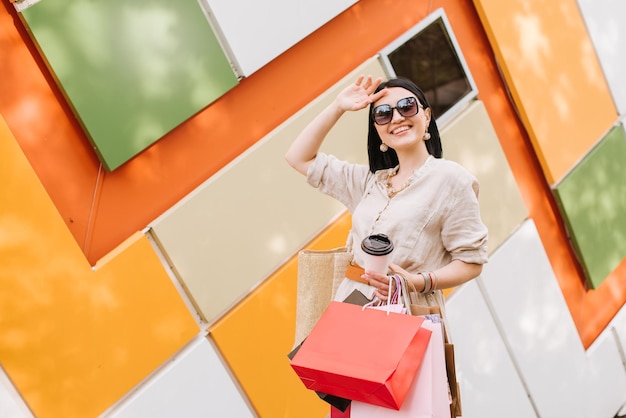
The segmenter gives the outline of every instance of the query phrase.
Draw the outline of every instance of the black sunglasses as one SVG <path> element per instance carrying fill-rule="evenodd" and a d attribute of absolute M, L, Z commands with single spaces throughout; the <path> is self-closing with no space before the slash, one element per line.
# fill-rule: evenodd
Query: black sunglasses
<path fill-rule="evenodd" d="M 406 117 L 414 116 L 419 112 L 419 108 L 423 107 L 417 103 L 417 99 L 414 97 L 408 97 L 399 100 L 394 108 L 388 104 L 385 104 L 377 106 L 372 110 L 372 117 L 374 122 L 378 125 L 384 125 L 390 123 L 393 118 L 393 112 L 395 108 L 401 116 Z"/>

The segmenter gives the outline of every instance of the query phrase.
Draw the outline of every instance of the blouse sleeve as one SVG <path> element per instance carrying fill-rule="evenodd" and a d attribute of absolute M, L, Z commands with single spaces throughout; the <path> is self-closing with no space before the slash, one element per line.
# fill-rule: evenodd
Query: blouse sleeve
<path fill-rule="evenodd" d="M 370 176 L 369 168 L 363 165 L 353 164 L 338 159 L 334 156 L 319 152 L 314 160 L 309 167 L 307 174 L 307 182 L 312 186 L 319 189 L 323 193 L 328 195 L 336 199 L 346 206 L 351 213 L 359 202 L 365 191 L 367 182 Z"/>
<path fill-rule="evenodd" d="M 479 187 L 478 181 L 468 173 L 461 177 L 455 192 L 450 200 L 448 208 L 448 213 L 441 232 L 444 245 L 451 255 L 453 260 L 457 259 L 468 263 L 485 264 L 488 258 L 487 247 L 488 231 L 481 219 L 478 199 Z"/>

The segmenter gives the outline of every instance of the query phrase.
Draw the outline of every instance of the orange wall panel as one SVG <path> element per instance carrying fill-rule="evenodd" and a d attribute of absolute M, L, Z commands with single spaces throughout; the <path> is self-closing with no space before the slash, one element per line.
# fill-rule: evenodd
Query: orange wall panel
<path fill-rule="evenodd" d="M 287 355 L 293 349 L 295 333 L 295 306 L 297 287 L 297 256 L 292 258 L 210 329 L 210 334 L 260 417 L 288 417 L 311 418 L 327 416 L 331 408 L 313 392 L 307 389 L 290 366 Z M 344 214 L 310 243 L 306 248 L 325 249 L 343 246 L 352 220 L 348 214 Z"/>
<path fill-rule="evenodd" d="M 96 417 L 115 402 L 195 336 L 199 329 L 148 240 L 142 233 L 138 232 L 125 241 L 110 259 L 93 270 L 62 220 L 2 118 L 0 118 L 0 244 L 0 313 L 0 363 L 36 417 Z"/>
<path fill-rule="evenodd" d="M 549 182 L 544 173 L 547 167 L 546 154 L 554 160 L 557 177 L 572 167 L 574 154 L 582 156 L 588 149 L 615 121 L 615 109 L 608 101 L 603 75 L 595 73 L 595 80 L 589 88 L 589 77 L 579 86 L 571 87 L 576 90 L 570 98 L 576 106 L 574 110 L 588 112 L 563 127 L 563 132 L 555 130 L 556 124 L 564 122 L 559 120 L 538 124 L 550 113 L 559 111 L 543 100 L 542 93 L 551 91 L 552 86 L 545 79 L 545 74 L 539 73 L 532 76 L 527 73 L 515 74 L 509 69 L 521 64 L 521 55 L 506 56 L 499 42 L 515 36 L 521 44 L 525 38 L 518 33 L 501 33 L 494 31 L 494 26 L 505 32 L 511 19 L 525 17 L 538 23 L 554 38 L 557 47 L 570 48 L 560 44 L 570 37 L 568 31 L 561 29 L 561 33 L 555 33 L 557 25 L 546 28 L 550 21 L 545 21 L 546 14 L 551 13 L 554 19 L 562 19 L 553 9 L 561 5 L 566 10 L 567 22 L 573 30 L 573 41 L 588 42 L 582 31 L 578 9 L 574 9 L 570 0 L 550 2 L 499 2 L 494 0 L 476 1 L 475 19 L 483 18 L 484 26 L 475 37 L 456 34 L 471 69 L 480 69 L 473 72 L 479 91 L 479 96 L 484 102 L 528 209 L 530 217 L 535 223 L 585 348 L 589 347 L 623 305 L 626 298 L 626 263 L 621 263 L 605 281 L 606 285 L 595 291 L 588 291 L 553 199 Z M 538 119 L 529 120 L 521 107 L 521 120 L 508 100 L 505 81 L 512 90 L 519 107 L 529 105 L 530 101 L 524 103 L 518 102 L 524 93 L 538 106 L 532 111 L 540 111 L 543 105 L 549 105 Z M 537 154 L 537 126 L 545 130 L 548 153 Z M 485 52 L 484 61 L 478 61 L 472 52 L 466 53 L 466 49 L 477 48 L 481 50 L 489 47 L 489 39 L 494 51 Z M 494 54 L 499 57 L 505 80 L 498 75 Z M 479 37 L 485 38 L 481 46 L 465 47 L 465 43 L 477 41 Z M 545 55 L 552 66 L 550 71 L 556 71 L 559 64 L 553 61 L 553 56 Z M 587 88 L 588 103 L 577 102 Z M 589 71 L 595 72 L 596 60 L 592 56 Z M 525 85 L 527 91 L 523 92 L 515 85 L 519 81 Z M 566 134 L 579 127 L 580 131 L 571 138 Z M 587 119 L 595 119 L 589 123 L 590 127 L 581 127 Z M 573 74 L 584 79 L 577 67 Z M 486 16 L 488 5 L 491 18 Z M 530 31 L 527 36 L 538 35 Z M 568 57 L 559 56 L 563 61 Z M 553 51 L 558 57 L 559 51 Z"/>
<path fill-rule="evenodd" d="M 554 0 L 546 2 L 518 0 L 507 1 L 495 0 L 474 0 L 502 67 L 507 83 L 511 90 L 549 183 L 555 184 L 572 168 L 611 127 L 617 119 L 617 111 L 614 106 L 611 95 L 577 4 L 576 0 Z"/>

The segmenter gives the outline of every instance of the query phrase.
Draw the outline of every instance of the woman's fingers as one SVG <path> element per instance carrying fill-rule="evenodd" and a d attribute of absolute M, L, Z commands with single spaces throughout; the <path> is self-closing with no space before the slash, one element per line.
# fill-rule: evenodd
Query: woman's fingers
<path fill-rule="evenodd" d="M 381 83 L 383 78 L 379 77 L 378 78 L 374 80 L 370 78 L 371 82 L 368 88 L 368 93 L 371 94 L 376 90 Z M 380 94 L 384 89 L 379 92 L 375 94 L 379 96 L 380 96 Z"/>
<path fill-rule="evenodd" d="M 355 82 L 355 86 L 359 87 L 365 90 L 365 93 L 368 95 L 372 94 L 380 84 L 382 81 L 382 77 L 378 77 L 375 79 L 370 75 L 366 76 L 360 75 Z M 376 94 L 378 95 L 380 93 L 380 92 Z"/>
<path fill-rule="evenodd" d="M 347 87 L 340 93 L 337 99 L 340 106 L 343 110 L 350 110 L 354 111 L 363 109 L 386 93 L 386 89 L 384 89 L 374 95 L 373 93 L 383 80 L 380 76 L 374 80 L 371 75 L 366 76 L 362 75 L 355 80 L 354 84 Z"/>
<path fill-rule="evenodd" d="M 388 296 L 390 291 L 389 284 L 389 277 L 385 276 L 376 273 L 372 274 L 365 273 L 366 279 L 369 285 L 375 288 L 375 296 L 382 300 L 386 300 Z M 394 291 L 393 286 L 390 292 Z M 392 280 L 392 286 L 394 284 Z"/>
<path fill-rule="evenodd" d="M 363 86 L 363 87 L 368 93 L 374 90 L 375 90 L 376 87 L 371 87 L 375 84 L 371 75 L 368 75 Z"/>

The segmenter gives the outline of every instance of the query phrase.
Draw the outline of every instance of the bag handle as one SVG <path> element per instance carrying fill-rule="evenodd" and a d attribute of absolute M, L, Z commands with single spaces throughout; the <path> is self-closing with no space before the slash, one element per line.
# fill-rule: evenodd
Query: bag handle
<path fill-rule="evenodd" d="M 348 237 L 347 238 L 345 247 L 347 248 L 347 251 L 353 253 L 353 237 L 351 229 L 348 233 Z"/>
<path fill-rule="evenodd" d="M 386 306 L 385 312 L 389 315 L 391 305 L 400 302 L 405 307 L 405 312 L 410 314 L 410 303 L 407 305 L 404 292 L 401 290 L 403 289 L 402 278 L 398 275 L 394 274 L 389 276 L 389 289 L 391 289 L 394 282 L 395 284 L 395 288 L 394 292 L 388 292 L 387 301 L 385 302 L 376 297 L 371 301 L 363 306 L 362 309 L 363 310 L 369 307 L 378 306 Z"/>
<path fill-rule="evenodd" d="M 413 296 L 413 294 L 417 294 L 419 293 L 416 288 L 413 282 L 410 281 L 404 278 L 402 279 L 403 283 L 404 283 L 407 290 L 407 293 L 411 303 L 417 304 L 418 303 L 418 299 L 417 298 Z"/>

